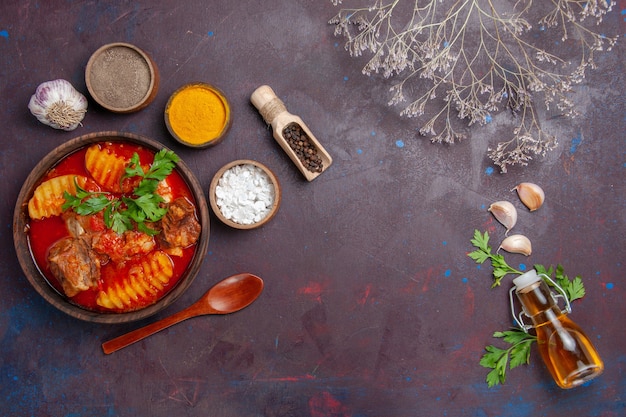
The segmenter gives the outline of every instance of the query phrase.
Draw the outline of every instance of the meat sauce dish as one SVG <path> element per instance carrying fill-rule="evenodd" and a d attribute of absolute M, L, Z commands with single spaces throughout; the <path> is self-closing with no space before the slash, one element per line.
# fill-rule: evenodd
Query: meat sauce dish
<path fill-rule="evenodd" d="M 123 142 L 101 142 L 81 149 L 64 158 L 44 176 L 29 202 L 29 242 L 34 259 L 51 286 L 81 307 L 92 311 L 118 313 L 135 311 L 153 304 L 176 286 L 193 257 L 201 229 L 196 212 L 196 203 L 189 187 L 173 167 L 179 158 L 170 151 L 155 152 L 135 144 Z"/>

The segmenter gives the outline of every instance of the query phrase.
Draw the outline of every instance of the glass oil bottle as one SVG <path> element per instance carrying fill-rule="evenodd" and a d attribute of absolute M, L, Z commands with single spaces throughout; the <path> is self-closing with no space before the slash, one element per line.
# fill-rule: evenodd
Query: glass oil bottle
<path fill-rule="evenodd" d="M 539 352 L 553 378 L 559 387 L 566 389 L 573 388 L 600 375 L 604 368 L 602 360 L 591 342 L 579 326 L 566 316 L 571 310 L 570 304 L 563 290 L 547 276 L 541 275 L 549 280 L 561 294 L 554 294 L 548 285 L 533 269 L 513 280 L 514 287 L 510 291 L 511 310 L 516 321 L 526 332 L 533 327 L 536 332 Z M 523 308 L 523 312 L 516 316 L 513 300 L 514 291 Z M 560 297 L 566 301 L 565 310 L 561 310 L 556 301 Z M 522 313 L 532 320 L 533 325 L 523 324 Z"/>

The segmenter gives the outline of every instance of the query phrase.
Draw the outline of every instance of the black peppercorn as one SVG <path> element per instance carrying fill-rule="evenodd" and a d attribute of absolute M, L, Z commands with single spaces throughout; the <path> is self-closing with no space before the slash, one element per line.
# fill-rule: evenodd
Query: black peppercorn
<path fill-rule="evenodd" d="M 288 143 L 290 147 L 296 154 L 306 169 L 312 172 L 322 172 L 323 168 L 323 163 L 314 144 L 303 129 L 296 123 L 289 123 L 283 130 L 283 136 Z"/>

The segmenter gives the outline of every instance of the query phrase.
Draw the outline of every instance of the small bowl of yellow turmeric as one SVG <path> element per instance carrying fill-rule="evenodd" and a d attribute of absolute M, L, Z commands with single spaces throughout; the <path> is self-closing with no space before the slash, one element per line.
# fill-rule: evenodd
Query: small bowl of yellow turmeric
<path fill-rule="evenodd" d="M 229 103 L 224 94 L 217 88 L 206 83 L 197 82 L 184 85 L 178 89 L 170 96 L 165 109 L 165 123 L 168 130 L 175 140 L 184 145 L 194 148 L 204 148 L 218 144 L 225 136 L 231 125 L 231 112 Z"/>

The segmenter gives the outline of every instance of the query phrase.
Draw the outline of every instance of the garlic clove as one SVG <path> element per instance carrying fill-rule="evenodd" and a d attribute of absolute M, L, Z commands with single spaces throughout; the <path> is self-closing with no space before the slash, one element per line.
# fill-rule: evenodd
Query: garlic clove
<path fill-rule="evenodd" d="M 536 210 L 541 207 L 545 199 L 545 194 L 541 187 L 536 184 L 528 182 L 524 182 L 519 184 L 513 189 L 517 191 L 519 197 L 522 202 L 531 212 Z"/>
<path fill-rule="evenodd" d="M 532 253 L 532 246 L 530 240 L 525 236 L 520 234 L 516 234 L 508 237 L 503 240 L 499 248 L 511 253 L 517 253 L 522 254 L 528 256 Z"/>
<path fill-rule="evenodd" d="M 35 94 L 31 97 L 28 107 L 31 112 L 40 122 L 57 129 L 69 131 L 76 129 L 84 117 L 86 112 L 88 103 L 86 98 L 71 85 L 68 81 L 61 79 L 41 83 L 37 88 Z"/>
<path fill-rule="evenodd" d="M 506 227 L 508 233 L 515 225 L 517 221 L 517 211 L 513 204 L 507 201 L 497 201 L 490 205 L 488 211 L 492 213 L 497 220 Z"/>

